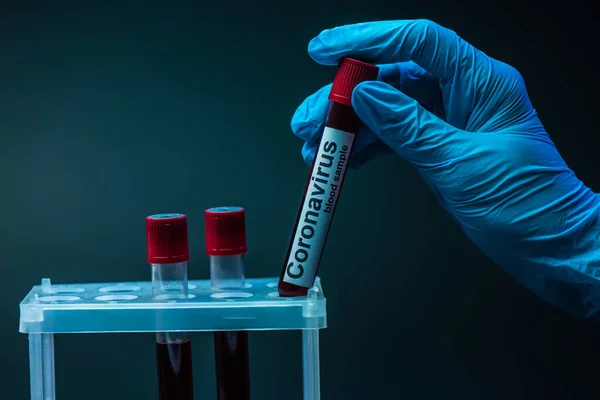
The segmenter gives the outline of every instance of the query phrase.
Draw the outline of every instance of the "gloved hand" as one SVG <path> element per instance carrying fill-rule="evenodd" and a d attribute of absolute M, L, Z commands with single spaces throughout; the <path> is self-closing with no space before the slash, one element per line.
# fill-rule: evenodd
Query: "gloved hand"
<path fill-rule="evenodd" d="M 352 161 L 356 167 L 383 152 L 395 152 L 415 167 L 432 189 L 445 209 L 456 219 L 470 239 L 489 257 L 525 286 L 554 305 L 579 316 L 592 316 L 600 310 L 600 198 L 578 179 L 565 163 L 545 130 L 529 100 L 522 77 L 514 68 L 486 55 L 459 37 L 452 31 L 427 20 L 408 20 L 365 23 L 339 27 L 324 31 L 309 43 L 309 54 L 317 63 L 336 66 L 342 56 L 348 56 L 377 64 L 381 69 L 378 81 L 360 83 L 353 92 L 353 107 L 365 126 L 357 136 Z M 305 141 L 302 153 L 307 164 L 312 161 L 322 132 L 328 106 L 329 85 L 306 99 L 296 112 L 291 123 L 294 133 Z"/>

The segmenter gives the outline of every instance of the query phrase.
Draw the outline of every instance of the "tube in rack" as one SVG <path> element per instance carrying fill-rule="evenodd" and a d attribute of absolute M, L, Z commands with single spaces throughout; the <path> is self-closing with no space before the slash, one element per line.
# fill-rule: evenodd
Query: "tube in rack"
<path fill-rule="evenodd" d="M 182 300 L 188 298 L 188 286 L 187 263 L 189 259 L 187 224 L 186 216 L 182 214 L 156 214 L 146 218 L 147 261 L 151 264 L 153 298 L 160 300 Z M 194 400 L 193 383 L 191 341 L 190 332 L 157 332 L 156 337 L 156 349 L 159 395 L 159 400 Z"/>
<path fill-rule="evenodd" d="M 244 255 L 247 250 L 245 222 L 245 210 L 240 207 L 215 207 L 205 211 L 206 251 L 210 260 L 210 272 L 211 286 L 216 289 L 235 289 L 239 290 L 245 288 L 245 272 Z M 250 385 L 248 331 L 223 331 L 214 333 L 215 368 L 218 400 L 250 400 Z"/>

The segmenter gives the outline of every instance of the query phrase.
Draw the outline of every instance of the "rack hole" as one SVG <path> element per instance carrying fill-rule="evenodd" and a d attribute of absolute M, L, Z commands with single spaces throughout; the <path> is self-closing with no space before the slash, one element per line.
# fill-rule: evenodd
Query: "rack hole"
<path fill-rule="evenodd" d="M 278 292 L 274 291 L 276 292 L 272 292 L 268 293 L 268 297 L 279 297 L 279 296 Z"/>
<path fill-rule="evenodd" d="M 116 286 L 111 286 L 103 287 L 99 289 L 98 290 L 103 293 L 116 293 L 129 292 L 141 290 L 139 286 L 129 285 L 118 285 Z"/>
<path fill-rule="evenodd" d="M 80 293 L 85 291 L 85 289 L 77 287 L 60 287 L 52 286 L 52 287 L 46 290 L 42 290 L 46 293 L 59 294 L 67 294 Z"/>
<path fill-rule="evenodd" d="M 80 297 L 76 296 L 69 296 L 63 295 L 65 296 L 44 296 L 38 297 L 38 301 L 50 302 L 69 301 L 73 301 L 80 300 Z"/>
<path fill-rule="evenodd" d="M 252 293 L 242 292 L 218 292 L 220 293 L 215 293 L 211 295 L 211 297 L 219 299 L 244 298 L 248 298 L 253 296 L 253 294 Z"/>
<path fill-rule="evenodd" d="M 267 284 L 267 287 L 274 288 L 276 288 L 278 286 L 278 282 L 271 282 Z"/>
<path fill-rule="evenodd" d="M 197 288 L 197 285 L 193 284 L 188 284 L 188 290 L 193 290 Z"/>
<path fill-rule="evenodd" d="M 196 297 L 196 295 L 192 294 L 188 294 L 187 296 L 183 294 L 161 294 L 163 295 L 159 295 L 155 296 L 155 299 L 160 300 L 180 300 L 191 299 Z"/>
<path fill-rule="evenodd" d="M 133 300 L 139 297 L 135 295 L 101 295 L 103 296 L 98 296 L 94 299 L 101 301 L 114 301 L 125 300 L 125 301 L 129 300 Z"/>

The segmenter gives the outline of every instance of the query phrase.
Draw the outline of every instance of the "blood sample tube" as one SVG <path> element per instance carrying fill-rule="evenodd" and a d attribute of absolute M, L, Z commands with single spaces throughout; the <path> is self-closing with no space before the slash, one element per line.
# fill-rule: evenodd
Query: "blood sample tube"
<path fill-rule="evenodd" d="M 147 261 L 151 264 L 153 298 L 158 299 L 188 299 L 188 286 L 187 263 L 189 259 L 187 224 L 186 216 L 182 214 L 156 214 L 146 218 Z M 193 385 L 191 339 L 189 332 L 157 332 L 156 337 L 156 349 L 159 395 L 159 400 L 193 400 Z"/>
<path fill-rule="evenodd" d="M 373 65 L 350 58 L 343 58 L 339 65 L 328 97 L 332 102 L 328 112 L 325 128 L 312 165 L 310 174 L 305 187 L 299 211 L 297 215 L 278 285 L 279 295 L 283 297 L 305 296 L 309 288 L 314 284 L 324 247 L 345 177 L 355 137 L 359 130 L 360 120 L 352 107 L 351 98 L 353 90 L 360 82 L 377 79 L 379 68 Z"/>
<path fill-rule="evenodd" d="M 245 266 L 243 257 L 247 250 L 245 223 L 245 210 L 240 207 L 218 207 L 205 210 L 206 251 L 210 260 L 210 271 L 211 287 L 218 289 L 243 289 L 245 285 Z M 215 370 L 218 400 L 250 400 L 250 386 L 248 333 L 244 331 L 219 331 L 214 333 Z"/>

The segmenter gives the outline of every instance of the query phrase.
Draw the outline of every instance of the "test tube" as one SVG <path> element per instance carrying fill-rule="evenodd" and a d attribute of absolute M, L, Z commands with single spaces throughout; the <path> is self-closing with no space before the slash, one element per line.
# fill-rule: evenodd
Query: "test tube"
<path fill-rule="evenodd" d="M 151 264 L 153 297 L 158 300 L 179 300 L 188 298 L 188 286 L 187 263 L 189 259 L 187 224 L 187 219 L 184 214 L 171 213 L 147 216 L 146 221 L 147 261 Z M 156 332 L 156 350 L 159 396 L 159 400 L 193 400 L 193 386 L 191 336 L 189 332 Z"/>
<path fill-rule="evenodd" d="M 360 82 L 377 79 L 379 67 L 352 58 L 343 58 L 339 65 L 330 90 L 329 98 L 332 102 L 329 109 L 323 134 L 318 147 L 304 191 L 299 211 L 295 223 L 278 284 L 278 292 L 281 297 L 305 296 L 309 288 L 313 286 L 318 270 L 324 247 L 345 177 L 355 138 L 360 126 L 360 120 L 352 107 L 351 96 L 353 90 Z"/>
<path fill-rule="evenodd" d="M 215 289 L 235 289 L 242 290 L 245 286 L 245 272 L 244 255 L 247 251 L 245 223 L 245 210 L 240 207 L 216 207 L 205 210 L 206 251 L 210 260 L 210 274 L 211 286 Z M 214 335 L 215 369 L 217 396 L 217 400 L 250 400 L 250 379 L 249 364 L 248 331 L 216 331 Z"/>

